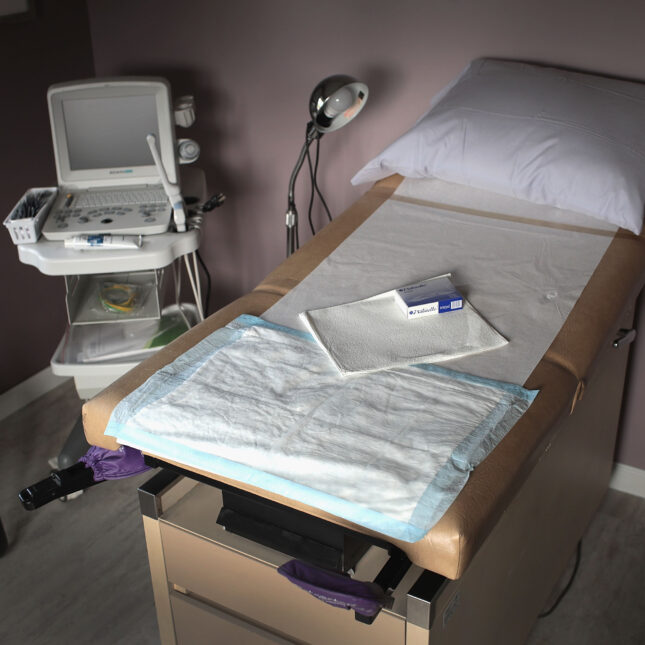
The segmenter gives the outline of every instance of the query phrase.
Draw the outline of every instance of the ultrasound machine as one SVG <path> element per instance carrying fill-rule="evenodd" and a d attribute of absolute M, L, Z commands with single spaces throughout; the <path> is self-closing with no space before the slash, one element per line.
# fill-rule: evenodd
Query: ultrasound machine
<path fill-rule="evenodd" d="M 43 234 L 47 240 L 61 240 L 75 234 L 156 234 L 166 232 L 169 227 L 172 208 L 162 182 L 160 170 L 164 171 L 170 184 L 178 184 L 172 111 L 168 84 L 160 79 L 116 79 L 92 83 L 83 82 L 53 86 L 47 91 L 59 188 L 59 195 L 43 228 Z M 162 167 L 157 168 L 147 141 L 150 133 L 158 143 Z M 184 222 L 178 222 L 177 230 L 185 226 Z"/>
<path fill-rule="evenodd" d="M 90 398 L 177 335 L 205 317 L 199 271 L 205 267 L 197 255 L 203 213 L 223 202 L 223 194 L 207 201 L 204 173 L 194 167 L 178 168 L 194 161 L 199 157 L 199 145 L 190 139 L 176 139 L 175 126 L 189 127 L 195 120 L 193 97 L 182 97 L 173 105 L 169 84 L 162 78 L 120 77 L 63 83 L 50 87 L 47 94 L 58 186 L 40 190 L 49 196 L 45 218 L 39 213 L 37 230 L 30 240 L 15 239 L 20 260 L 48 275 L 64 276 L 69 324 L 51 361 L 53 374 L 73 377 L 81 400 Z M 58 458 L 51 461 L 53 467 L 68 467 L 87 449 L 80 418 Z M 187 277 L 192 293 L 191 302 L 181 302 L 181 281 Z M 165 273 L 171 273 L 175 294 L 165 298 Z"/>

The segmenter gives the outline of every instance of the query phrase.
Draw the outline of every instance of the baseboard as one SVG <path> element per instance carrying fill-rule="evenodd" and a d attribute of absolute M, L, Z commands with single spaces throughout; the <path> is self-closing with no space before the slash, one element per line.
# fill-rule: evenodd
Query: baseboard
<path fill-rule="evenodd" d="M 53 374 L 51 367 L 47 367 L 39 372 L 0 395 L 0 420 L 4 419 L 20 409 L 66 381 L 70 377 L 61 377 Z"/>
<path fill-rule="evenodd" d="M 615 463 L 610 483 L 610 488 L 623 492 L 645 498 L 645 470 L 637 468 L 621 463 Z"/>

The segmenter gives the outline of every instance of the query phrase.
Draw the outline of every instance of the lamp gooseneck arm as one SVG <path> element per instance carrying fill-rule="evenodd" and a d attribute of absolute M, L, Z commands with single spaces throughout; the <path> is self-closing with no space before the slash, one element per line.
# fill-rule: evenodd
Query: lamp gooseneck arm
<path fill-rule="evenodd" d="M 298 159 L 291 174 L 288 190 L 288 203 L 286 215 L 287 239 L 287 257 L 291 255 L 296 250 L 297 244 L 298 218 L 294 195 L 296 179 L 303 164 L 309 147 L 313 141 L 321 135 L 310 122 L 307 126 L 305 141 L 300 152 Z"/>

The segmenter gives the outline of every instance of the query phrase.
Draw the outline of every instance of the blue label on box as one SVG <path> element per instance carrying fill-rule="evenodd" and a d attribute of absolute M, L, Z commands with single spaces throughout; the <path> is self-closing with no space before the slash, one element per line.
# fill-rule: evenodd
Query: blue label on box
<path fill-rule="evenodd" d="M 443 275 L 415 284 L 400 288 L 395 291 L 399 304 L 404 312 L 409 317 L 418 317 L 426 315 L 454 311 L 463 308 L 463 298 L 457 289 L 452 285 L 449 275 Z"/>

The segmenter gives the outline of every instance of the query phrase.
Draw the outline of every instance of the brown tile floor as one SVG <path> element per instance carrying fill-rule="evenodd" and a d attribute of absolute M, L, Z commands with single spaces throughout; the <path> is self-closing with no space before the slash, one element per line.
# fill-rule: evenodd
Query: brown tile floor
<path fill-rule="evenodd" d="M 0 515 L 9 539 L 9 550 L 0 560 L 0 642 L 4 645 L 53 645 L 75 643 L 145 645 L 159 642 L 136 489 L 148 476 L 106 483 L 87 490 L 81 497 L 66 503 L 55 502 L 32 512 L 24 511 L 16 499 L 18 490 L 48 475 L 47 460 L 58 452 L 81 407 L 71 381 L 0 423 Z M 529 638 L 528 645 L 643 645 L 645 641 L 645 500 L 611 490 L 584 538 L 580 567 L 569 593 L 549 617 L 538 620 Z"/>

